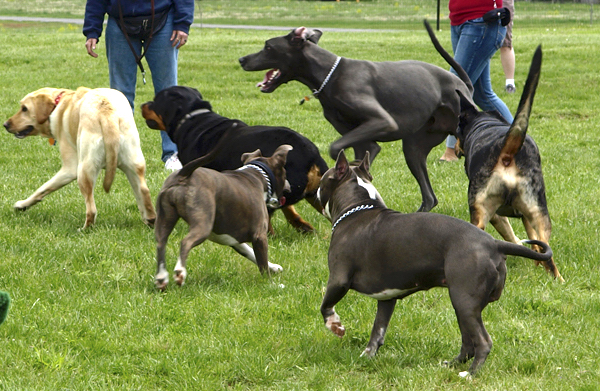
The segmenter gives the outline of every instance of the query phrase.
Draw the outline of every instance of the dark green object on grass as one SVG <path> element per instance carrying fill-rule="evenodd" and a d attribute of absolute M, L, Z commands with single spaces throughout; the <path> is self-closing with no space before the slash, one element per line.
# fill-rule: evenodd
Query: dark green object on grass
<path fill-rule="evenodd" d="M 8 293 L 1 291 L 0 292 L 0 324 L 2 324 L 6 318 L 7 316 L 10 303 L 10 297 Z"/>

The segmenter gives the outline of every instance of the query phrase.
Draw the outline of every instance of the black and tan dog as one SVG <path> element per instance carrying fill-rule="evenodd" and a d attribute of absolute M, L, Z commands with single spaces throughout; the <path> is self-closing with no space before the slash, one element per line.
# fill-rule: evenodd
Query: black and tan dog
<path fill-rule="evenodd" d="M 458 156 L 465 156 L 465 169 L 469 180 L 468 199 L 471 223 L 484 230 L 489 221 L 505 240 L 515 243 L 520 243 L 508 221 L 508 217 L 517 217 L 522 219 L 529 238 L 549 243 L 551 226 L 547 205 L 539 151 L 533 139 L 527 133 L 530 114 L 537 85 L 539 80 L 542 60 L 541 46 L 536 50 L 514 121 L 511 125 L 497 112 L 481 112 L 466 99 L 461 100 L 462 107 L 458 135 Z M 563 280 L 553 260 L 544 263 L 545 267 L 556 279 Z"/>
<path fill-rule="evenodd" d="M 228 133 L 228 140 L 224 140 L 224 151 L 217 154 L 212 162 L 205 166 L 219 171 L 235 169 L 241 167 L 241 157 L 243 153 L 259 149 L 267 156 L 271 155 L 279 145 L 287 144 L 293 147 L 287 158 L 286 170 L 291 189 L 282 208 L 283 213 L 290 224 L 300 231 L 309 232 L 314 228 L 296 212 L 293 205 L 304 198 L 321 213 L 320 205 L 314 199 L 321 176 L 329 168 L 320 155 L 318 149 L 309 139 L 286 127 L 250 126 L 239 120 L 230 119 L 213 112 L 211 104 L 203 99 L 202 95 L 194 88 L 175 86 L 159 92 L 152 101 L 142 105 L 142 113 L 149 127 L 155 129 L 165 130 L 178 147 L 180 161 L 184 164 L 205 155 L 214 149 L 225 133 L 233 124 L 237 124 L 235 131 Z"/>
<path fill-rule="evenodd" d="M 158 289 L 165 289 L 169 280 L 165 262 L 166 246 L 169 236 L 179 219 L 183 218 L 189 224 L 189 232 L 181 243 L 180 254 L 174 271 L 176 283 L 183 285 L 187 274 L 186 261 L 190 250 L 208 239 L 217 243 L 230 246 L 240 254 L 257 264 L 261 273 L 266 271 L 275 273 L 282 270 L 281 266 L 268 262 L 267 234 L 269 218 L 266 204 L 272 202 L 278 202 L 283 196 L 284 190 L 289 190 L 289 184 L 285 181 L 286 172 L 284 167 L 288 153 L 293 147 L 281 144 L 270 158 L 262 157 L 260 150 L 242 155 L 244 166 L 236 170 L 220 172 L 200 166 L 211 159 L 210 154 L 193 161 L 167 178 L 158 196 L 156 206 L 157 215 L 155 229 L 155 236 L 157 244 L 157 273 L 155 282 Z M 252 242 L 252 249 L 245 243 Z"/>
<path fill-rule="evenodd" d="M 350 167 L 342 150 L 334 167 L 323 175 L 318 195 L 326 214 L 334 224 L 328 256 L 329 278 L 321 310 L 327 328 L 341 338 L 346 332 L 333 307 L 352 289 L 378 300 L 377 312 L 370 339 L 363 354 L 373 357 L 384 342 L 384 337 L 397 300 L 417 292 L 435 287 L 447 287 L 456 313 L 462 337 L 461 353 L 452 362 L 463 363 L 474 357 L 468 372 L 461 372 L 462 376 L 475 373 L 484 362 L 492 346 L 492 341 L 483 324 L 481 314 L 486 305 L 500 298 L 506 279 L 506 255 L 513 255 L 544 261 L 551 259 L 552 251 L 546 243 L 533 240 L 527 242 L 541 246 L 543 254 L 523 246 L 495 239 L 490 235 L 465 221 L 436 213 L 419 213 L 403 214 L 387 208 L 371 181 L 368 154 L 358 167 Z"/>

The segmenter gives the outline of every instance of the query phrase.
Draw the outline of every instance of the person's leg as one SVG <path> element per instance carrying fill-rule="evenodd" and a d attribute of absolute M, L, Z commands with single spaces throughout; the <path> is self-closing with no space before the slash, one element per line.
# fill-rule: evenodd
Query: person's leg
<path fill-rule="evenodd" d="M 506 105 L 494 92 L 492 88 L 489 66 L 491 66 L 489 60 L 481 75 L 474 85 L 474 89 L 473 100 L 483 111 L 497 111 L 511 124 L 513 120 L 513 117 L 510 111 Z"/>
<path fill-rule="evenodd" d="M 165 25 L 152 39 L 147 49 L 145 57 L 151 72 L 155 94 L 166 88 L 177 85 L 177 77 L 178 49 L 174 48 L 170 40 L 173 30 L 173 9 L 169 15 Z M 169 137 L 165 131 L 161 131 L 162 147 L 162 160 L 166 163 L 177 151 L 177 146 Z"/>
<path fill-rule="evenodd" d="M 137 77 L 137 63 L 129 45 L 124 35 L 120 29 L 116 19 L 109 17 L 105 31 L 106 51 L 109 69 L 109 84 L 111 88 L 121 91 L 127 98 L 133 111 Z M 141 42 L 132 38 L 131 42 L 139 56 L 141 49 Z"/>
<path fill-rule="evenodd" d="M 515 79 L 515 55 L 513 47 L 504 46 L 500 48 L 500 53 L 501 61 L 502 65 L 505 76 L 505 88 L 508 93 L 513 93 L 516 91 L 514 77 Z"/>
<path fill-rule="evenodd" d="M 500 47 L 505 35 L 506 29 L 498 23 L 486 24 L 481 17 L 464 23 L 458 26 L 451 26 L 451 39 L 455 59 L 467 73 L 474 86 L 474 94 L 473 98 L 476 104 L 485 111 L 496 110 L 512 122 L 512 116 L 508 108 L 496 95 L 492 89 L 489 71 L 489 66 L 491 58 Z M 449 136 L 446 141 L 446 150 L 440 160 L 456 160 L 454 150 L 456 140 L 453 136 Z M 456 73 L 452 68 L 452 72 Z"/>

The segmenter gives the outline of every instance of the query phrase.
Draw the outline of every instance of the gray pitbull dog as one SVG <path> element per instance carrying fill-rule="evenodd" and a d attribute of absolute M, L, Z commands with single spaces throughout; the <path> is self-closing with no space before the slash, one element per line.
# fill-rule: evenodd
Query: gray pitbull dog
<path fill-rule="evenodd" d="M 181 242 L 180 253 L 174 272 L 175 280 L 179 285 L 183 285 L 187 276 L 186 261 L 190 250 L 208 239 L 217 243 L 230 246 L 237 252 L 258 265 L 260 272 L 281 272 L 282 266 L 268 262 L 267 234 L 269 220 L 267 205 L 274 207 L 281 202 L 285 190 L 289 191 L 289 185 L 285 178 L 285 165 L 288 152 L 293 148 L 289 145 L 280 145 L 269 159 L 262 157 L 259 150 L 241 155 L 244 166 L 236 170 L 219 172 L 215 170 L 201 167 L 212 157 L 210 153 L 192 161 L 167 178 L 158 196 L 156 205 L 157 213 L 155 236 L 157 244 L 157 272 L 155 282 L 157 288 L 163 290 L 167 287 L 169 278 L 165 263 L 167 240 L 179 218 L 183 218 L 189 225 L 189 232 Z M 251 249 L 246 242 L 253 243 Z"/>
<path fill-rule="evenodd" d="M 470 223 L 448 216 L 432 213 L 420 213 L 402 214 L 387 208 L 371 181 L 368 155 L 356 166 L 350 166 L 342 150 L 334 166 L 323 175 L 317 195 L 324 208 L 324 213 L 333 223 L 328 259 L 329 277 L 321 308 L 326 327 L 339 337 L 345 335 L 345 329 L 333 307 L 352 289 L 378 300 L 377 313 L 368 344 L 362 355 L 373 356 L 384 342 L 384 337 L 397 300 L 417 292 L 435 287 L 447 287 L 458 321 L 462 337 L 461 353 L 450 363 L 461 364 L 474 359 L 468 371 L 460 372 L 461 376 L 473 375 L 484 362 L 492 347 L 492 341 L 483 324 L 481 314 L 487 304 L 499 299 L 505 283 L 507 255 L 514 255 L 547 262 L 553 255 L 547 243 L 535 240 L 523 241 L 541 247 L 541 254 L 521 245 L 498 240 Z"/>
<path fill-rule="evenodd" d="M 342 58 L 316 45 L 323 32 L 302 27 L 293 30 L 287 35 L 267 40 L 262 51 L 238 59 L 245 71 L 257 71 L 269 69 L 263 82 L 258 84 L 262 92 L 269 93 L 290 80 L 296 80 L 308 86 L 321 103 L 325 117 L 342 136 L 331 144 L 329 154 L 335 160 L 339 152 L 352 146 L 356 160 L 362 160 L 368 150 L 372 162 L 381 148 L 377 143 L 402 139 L 404 154 L 408 167 L 420 186 L 422 201 L 419 211 L 428 211 L 437 205 L 437 200 L 430 183 L 427 171 L 426 160 L 431 149 L 439 144 L 450 134 L 455 134 L 459 122 L 460 102 L 458 91 L 470 99 L 473 89 L 468 75 L 440 45 L 428 23 L 424 21 L 431 39 L 438 52 L 455 69 L 459 76 L 437 66 L 419 61 L 375 62 Z"/>

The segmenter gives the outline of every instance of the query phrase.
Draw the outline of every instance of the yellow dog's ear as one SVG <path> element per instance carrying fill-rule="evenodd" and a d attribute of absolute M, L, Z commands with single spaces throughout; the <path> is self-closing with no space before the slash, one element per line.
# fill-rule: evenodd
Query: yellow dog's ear
<path fill-rule="evenodd" d="M 50 95 L 44 94 L 38 94 L 33 100 L 34 107 L 35 109 L 35 113 L 36 119 L 39 124 L 42 124 L 48 121 L 50 115 L 56 106 Z"/>

